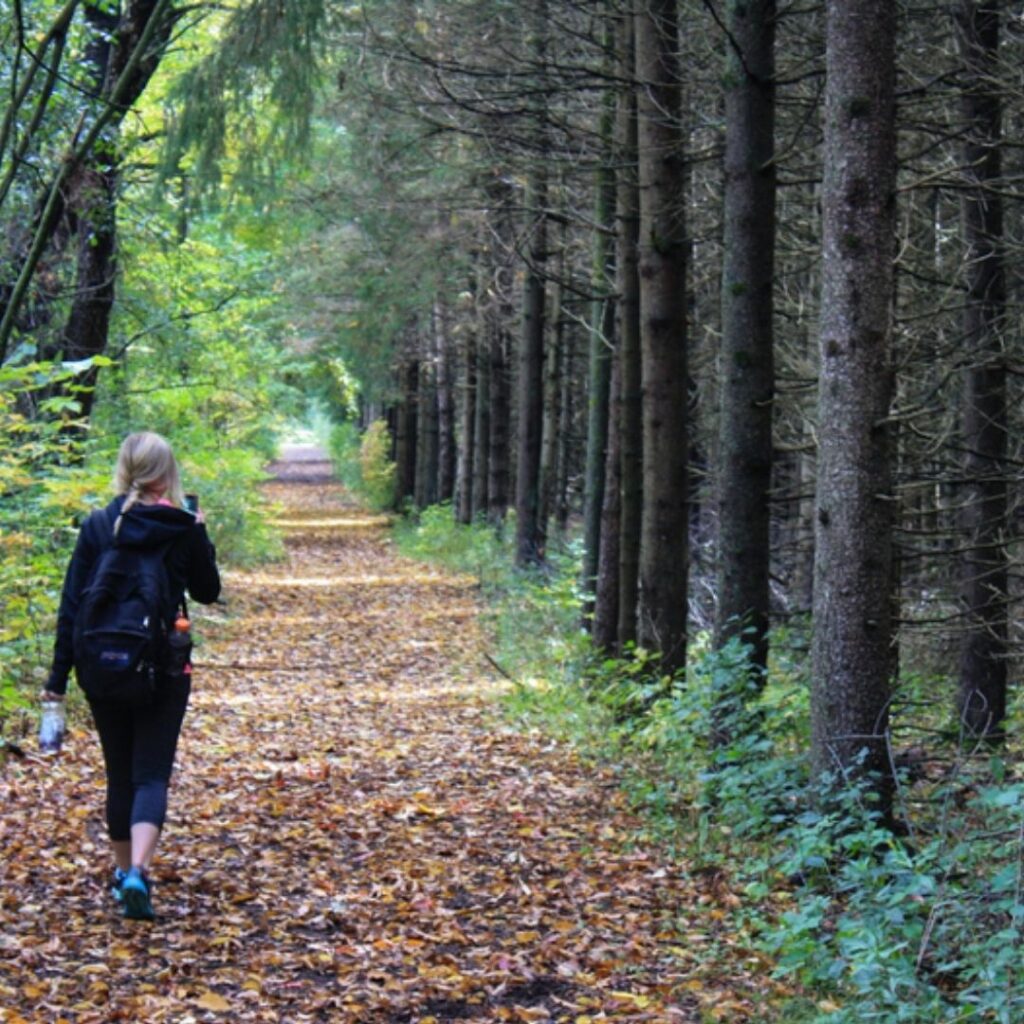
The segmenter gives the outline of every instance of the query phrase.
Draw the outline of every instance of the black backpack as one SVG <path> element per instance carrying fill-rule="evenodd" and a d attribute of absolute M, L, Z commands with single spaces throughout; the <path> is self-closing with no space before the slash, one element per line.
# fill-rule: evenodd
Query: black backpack
<path fill-rule="evenodd" d="M 77 682 L 87 696 L 93 701 L 118 701 L 138 705 L 149 703 L 155 697 L 160 674 L 166 665 L 168 654 L 168 631 L 174 611 L 165 559 L 172 541 L 153 549 L 119 544 L 115 532 L 112 545 L 101 552 L 80 600 L 74 622 L 73 649 Z"/>

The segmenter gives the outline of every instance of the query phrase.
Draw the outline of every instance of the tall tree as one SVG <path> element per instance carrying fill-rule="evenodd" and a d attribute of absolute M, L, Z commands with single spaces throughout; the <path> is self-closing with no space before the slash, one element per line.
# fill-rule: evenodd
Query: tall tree
<path fill-rule="evenodd" d="M 640 286 L 638 262 L 640 219 L 637 161 L 638 143 L 637 110 L 635 26 L 633 17 L 625 17 L 622 21 L 620 51 L 623 80 L 629 84 L 620 91 L 617 121 L 618 172 L 617 177 L 617 216 L 618 225 L 616 267 L 618 284 L 617 319 L 617 383 L 614 416 L 618 437 L 609 446 L 609 458 L 615 453 L 618 463 L 607 475 L 618 481 L 619 497 L 617 503 L 606 503 L 608 512 L 617 515 L 619 534 L 617 542 L 606 545 L 618 554 L 617 632 L 616 647 L 620 650 L 637 639 L 637 616 L 643 492 L 642 458 L 643 444 L 640 329 Z M 608 590 L 599 583 L 599 594 Z"/>
<path fill-rule="evenodd" d="M 663 669 L 672 672 L 684 666 L 686 657 L 688 552 L 687 437 L 687 241 L 685 231 L 685 166 L 682 133 L 676 0 L 650 0 L 635 14 L 639 190 L 640 200 L 639 268 L 643 402 L 643 506 L 641 516 L 637 634 L 640 645 L 659 654 Z"/>
<path fill-rule="evenodd" d="M 546 290 L 545 270 L 548 242 L 548 135 L 545 91 L 542 84 L 534 99 L 535 109 L 536 153 L 531 162 L 528 178 L 526 203 L 531 222 L 526 272 L 523 294 L 523 321 L 519 356 L 517 416 L 518 432 L 516 472 L 516 564 L 523 567 L 539 563 L 543 558 L 543 525 L 540 520 L 540 472 L 542 452 L 543 384 Z M 533 20 L 533 54 L 540 78 L 546 77 L 548 16 L 547 0 L 537 0 Z"/>
<path fill-rule="evenodd" d="M 812 743 L 816 769 L 873 772 L 883 796 L 889 792 L 886 747 L 893 625 L 890 599 L 894 505 L 892 491 L 889 417 L 893 375 L 891 354 L 895 194 L 895 63 L 896 7 L 888 0 L 828 0 L 826 10 L 826 75 L 824 175 L 822 192 L 823 244 L 818 407 L 818 461 L 812 657 Z"/>
<path fill-rule="evenodd" d="M 615 269 L 614 223 L 616 194 L 616 173 L 614 161 L 614 130 L 616 95 L 612 88 L 606 88 L 603 97 L 600 131 L 602 152 L 595 188 L 596 219 L 593 274 L 595 297 L 592 304 L 589 330 L 587 406 L 587 440 L 584 476 L 584 542 L 581 581 L 585 594 L 592 594 L 596 585 L 601 537 L 601 519 L 606 481 L 605 470 L 609 432 L 609 414 L 611 365 L 615 312 L 613 289 Z M 609 16 L 605 37 L 605 46 L 614 56 L 615 38 L 615 23 Z M 593 598 L 584 599 L 584 622 L 588 624 L 593 608 Z"/>
<path fill-rule="evenodd" d="M 775 70 L 774 66 L 775 0 L 729 0 L 727 12 L 723 226 L 722 320 L 719 429 L 719 555 L 716 632 L 718 646 L 743 629 L 750 628 L 754 663 L 761 671 L 766 667 L 769 611 L 770 500 L 774 379 L 773 333 L 776 167 L 774 157 Z"/>
<path fill-rule="evenodd" d="M 1002 338 L 1007 307 L 1003 251 L 1003 219 L 1001 153 L 1002 116 L 999 74 L 1000 6 L 998 0 L 960 0 L 954 16 L 964 78 L 961 102 L 964 123 L 962 217 L 965 252 L 966 296 L 963 318 L 963 341 L 966 364 L 962 404 L 963 465 L 964 481 L 960 503 L 964 548 L 961 588 L 967 623 L 961 644 L 959 710 L 964 724 L 973 735 L 999 736 L 1006 711 L 1008 612 L 1007 503 L 1006 461 L 1007 447 L 1006 357 Z"/>

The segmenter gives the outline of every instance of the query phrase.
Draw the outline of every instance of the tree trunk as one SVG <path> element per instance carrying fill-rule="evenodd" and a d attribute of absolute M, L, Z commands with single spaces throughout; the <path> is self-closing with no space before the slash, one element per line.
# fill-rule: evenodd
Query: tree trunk
<path fill-rule="evenodd" d="M 643 436 L 643 499 L 640 543 L 637 636 L 639 645 L 658 654 L 664 672 L 681 670 L 686 660 L 688 542 L 686 262 L 685 209 L 685 169 L 680 125 L 681 105 L 677 50 L 676 0 L 649 0 L 636 16 L 636 73 L 640 83 L 637 112 L 640 213 L 639 254 Z"/>
<path fill-rule="evenodd" d="M 73 206 L 78 219 L 78 248 L 74 297 L 61 339 L 62 358 L 69 361 L 83 360 L 102 354 L 107 348 L 110 320 L 115 295 L 116 263 L 116 200 L 118 173 L 116 163 L 112 156 L 93 159 L 75 174 Z M 94 400 L 98 368 L 93 368 L 83 377 L 72 381 L 83 420 L 90 416 Z M 62 385 L 56 390 L 62 390 L 70 385 Z"/>
<path fill-rule="evenodd" d="M 637 640 L 637 620 L 640 541 L 643 495 L 640 323 L 640 288 L 638 266 L 639 225 L 640 221 L 637 170 L 637 96 L 635 86 L 620 93 L 617 130 L 620 153 L 617 192 L 617 215 L 619 222 L 616 262 L 619 300 L 617 309 L 618 361 L 618 420 L 619 538 L 616 546 L 619 554 L 617 650 Z M 623 18 L 623 38 L 621 49 L 625 79 L 634 78 L 635 46 L 633 18 Z"/>
<path fill-rule="evenodd" d="M 614 144 L 615 93 L 609 88 L 605 94 L 600 130 L 604 157 L 597 176 L 596 191 L 597 206 L 593 281 L 596 296 L 592 306 L 588 355 L 587 434 L 584 476 L 584 536 L 581 581 L 584 594 L 583 623 L 588 623 L 594 608 L 593 594 L 596 588 L 604 498 L 610 410 L 609 406 L 612 347 L 614 343 L 615 301 L 613 293 L 615 270 L 615 251 L 613 235 L 616 197 L 616 180 Z M 606 32 L 606 47 L 614 46 L 613 27 Z M 609 17 L 609 26 L 615 26 Z"/>
<path fill-rule="evenodd" d="M 895 196 L 894 53 L 897 8 L 887 0 L 828 0 L 826 20 L 826 87 L 823 211 L 823 274 L 821 308 L 816 533 L 812 659 L 812 755 L 817 771 L 872 773 L 886 811 L 891 782 L 886 746 L 893 624 L 891 617 L 893 507 L 889 417 L 892 388 L 891 354 Z"/>
<path fill-rule="evenodd" d="M 1006 289 L 1003 256 L 1003 214 L 1001 194 L 1001 101 L 998 82 L 1000 20 L 998 0 L 960 0 L 956 12 L 956 29 L 965 78 L 961 102 L 966 131 L 963 153 L 965 183 L 962 206 L 967 292 L 963 321 L 964 349 L 969 364 L 964 378 L 962 417 L 965 481 L 961 494 L 960 526 L 966 550 L 962 565 L 961 596 L 967 623 L 960 650 L 959 713 L 971 735 L 1000 738 L 1006 710 L 1008 614 L 1007 499 L 1006 463 L 1007 447 L 1006 363 L 1002 336 L 1006 312 Z"/>
<path fill-rule="evenodd" d="M 441 502 L 451 501 L 454 497 L 456 461 L 455 410 L 453 382 L 454 359 L 451 332 L 451 317 L 445 298 L 439 295 L 435 307 L 435 326 L 437 369 L 438 453 L 437 499 Z"/>
<path fill-rule="evenodd" d="M 576 322 L 565 322 L 562 331 L 562 368 L 560 373 L 558 405 L 558 428 L 556 442 L 554 482 L 554 503 L 553 512 L 559 544 L 565 543 L 570 513 L 570 492 L 571 480 L 578 463 L 577 431 L 575 421 L 576 344 L 578 332 Z"/>
<path fill-rule="evenodd" d="M 421 359 L 419 366 L 418 407 L 418 426 L 415 486 L 415 503 L 418 508 L 425 508 L 437 501 L 438 453 L 438 416 L 434 338 L 432 331 L 420 341 L 425 357 Z"/>
<path fill-rule="evenodd" d="M 545 285 L 544 268 L 547 256 L 548 165 L 546 115 L 543 89 L 538 91 L 535 129 L 538 145 L 528 176 L 526 207 L 528 216 L 533 218 L 523 299 L 523 322 L 519 360 L 517 415 L 516 513 L 516 564 L 521 567 L 539 564 L 544 558 L 543 528 L 540 519 L 540 475 L 543 405 L 543 375 L 545 316 Z M 534 53 L 539 66 L 544 67 L 546 60 L 547 0 L 537 0 L 534 34 Z"/>
<path fill-rule="evenodd" d="M 605 483 L 603 495 L 592 630 L 594 644 L 600 650 L 610 655 L 621 654 L 619 638 L 620 563 L 621 511 L 620 471 L 621 465 L 621 439 L 620 414 L 622 405 L 618 354 L 614 348 L 611 353 L 609 419 L 607 430 L 608 439 L 604 477 Z"/>
<path fill-rule="evenodd" d="M 396 414 L 395 437 L 396 487 L 396 503 L 399 508 L 415 495 L 416 475 L 418 384 L 418 363 L 414 357 L 406 357 L 399 369 L 399 388 L 400 394 Z"/>
<path fill-rule="evenodd" d="M 561 380 L 564 370 L 565 323 L 563 306 L 564 290 L 562 283 L 566 269 L 564 258 L 564 225 L 563 221 L 556 282 L 553 288 L 552 305 L 544 357 L 544 375 L 541 459 L 540 468 L 538 521 L 541 547 L 546 547 L 550 525 L 549 521 L 554 512 L 556 485 L 557 453 L 559 440 L 559 419 Z"/>
<path fill-rule="evenodd" d="M 489 338 L 489 350 L 481 356 L 488 360 L 492 416 L 490 422 L 487 519 L 496 530 L 504 523 L 509 503 L 511 468 L 511 399 L 510 358 L 511 342 L 508 327 L 514 316 L 513 290 L 514 284 L 513 260 L 514 232 L 511 210 L 513 189 L 505 180 L 496 180 L 492 188 L 497 214 L 495 227 L 494 292 L 493 307 L 494 329 Z"/>
<path fill-rule="evenodd" d="M 457 521 L 468 525 L 472 520 L 474 445 L 475 413 L 477 380 L 476 376 L 477 332 L 465 334 L 460 340 L 459 351 L 461 358 L 459 420 L 460 427 L 459 435 L 457 471 Z"/>
<path fill-rule="evenodd" d="M 729 0 L 727 11 L 726 131 L 724 176 L 721 379 L 719 429 L 719 556 L 716 646 L 721 646 L 740 632 L 753 646 L 752 664 L 763 674 L 767 662 L 769 611 L 770 500 L 774 374 L 773 355 L 773 304 L 775 231 L 774 66 L 775 0 Z"/>
<path fill-rule="evenodd" d="M 488 483 L 490 456 L 490 439 L 492 424 L 490 397 L 490 354 L 491 336 L 496 328 L 489 316 L 485 318 L 477 339 L 476 368 L 476 391 L 474 433 L 474 451 L 471 516 L 474 520 L 486 516 L 489 502 Z"/>

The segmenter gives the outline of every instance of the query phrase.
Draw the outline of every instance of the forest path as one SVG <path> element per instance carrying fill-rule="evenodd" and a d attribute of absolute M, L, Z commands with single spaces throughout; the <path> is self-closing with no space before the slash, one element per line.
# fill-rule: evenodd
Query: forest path
<path fill-rule="evenodd" d="M 627 843 L 635 828 L 610 772 L 601 772 L 540 735 L 520 735 L 501 726 L 492 703 L 494 684 L 482 673 L 474 582 L 402 559 L 389 543 L 385 520 L 359 511 L 311 460 L 289 458 L 268 488 L 287 538 L 287 560 L 255 571 L 225 574 L 226 609 L 195 610 L 196 627 L 203 640 L 171 798 L 170 822 L 154 871 L 156 923 L 123 922 L 109 894 L 99 750 L 90 730 L 77 729 L 59 758 L 14 761 L 0 781 L 0 1022 L 334 1022 L 442 1024 L 449 1021 L 741 1021 L 762 1019 L 754 1003 L 771 989 L 763 962 L 738 946 L 727 916 L 737 901 L 713 874 L 687 875 L 682 866 Z"/>

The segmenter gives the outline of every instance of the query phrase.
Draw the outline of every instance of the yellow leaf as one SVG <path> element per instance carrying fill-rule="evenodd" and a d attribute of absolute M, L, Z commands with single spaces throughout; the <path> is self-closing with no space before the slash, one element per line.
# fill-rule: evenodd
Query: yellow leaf
<path fill-rule="evenodd" d="M 528 931 L 519 931 L 515 933 L 515 938 L 518 943 L 522 944 L 526 944 L 537 941 L 540 937 L 539 932 L 532 930 Z"/>
<path fill-rule="evenodd" d="M 649 997 L 643 995 L 622 991 L 613 991 L 609 994 L 614 998 L 621 1001 L 630 1001 L 636 1004 L 637 1008 L 644 1009 L 651 1003 Z"/>
<path fill-rule="evenodd" d="M 216 1012 L 223 1012 L 231 1010 L 232 1006 L 229 1002 L 217 993 L 212 991 L 208 990 L 196 1001 L 196 1005 L 204 1009 Z"/>

